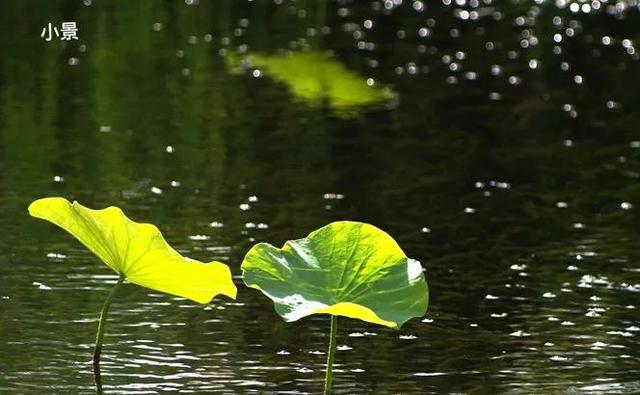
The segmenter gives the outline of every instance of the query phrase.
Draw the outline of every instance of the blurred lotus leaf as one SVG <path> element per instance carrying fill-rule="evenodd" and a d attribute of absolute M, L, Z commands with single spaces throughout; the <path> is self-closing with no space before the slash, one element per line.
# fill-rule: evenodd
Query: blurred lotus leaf
<path fill-rule="evenodd" d="M 282 55 L 270 55 L 252 54 L 244 57 L 243 62 L 246 66 L 258 69 L 275 80 L 284 83 L 295 97 L 308 103 L 313 106 L 317 106 L 326 101 L 333 110 L 339 115 L 350 115 L 360 107 L 381 103 L 391 98 L 392 94 L 389 89 L 367 84 L 366 78 L 347 68 L 330 54 L 323 52 L 295 52 Z"/>

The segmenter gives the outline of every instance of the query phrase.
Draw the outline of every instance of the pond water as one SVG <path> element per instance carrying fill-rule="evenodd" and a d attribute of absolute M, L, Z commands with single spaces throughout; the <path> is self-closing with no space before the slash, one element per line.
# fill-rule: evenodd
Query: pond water
<path fill-rule="evenodd" d="M 409 256 L 422 261 L 431 291 L 428 315 L 408 322 L 400 332 L 341 318 L 334 384 L 335 393 L 508 393 L 640 393 L 640 115 L 639 8 L 637 1 L 372 1 L 256 1 L 116 2 L 89 0 L 50 2 L 14 1 L 0 5 L 0 246 L 0 393 L 95 393 L 90 360 L 99 310 L 116 276 L 67 234 L 27 215 L 26 206 L 40 196 L 64 196 L 95 208 L 118 204 L 134 220 L 155 223 L 178 251 L 201 260 L 219 260 L 230 265 L 238 285 L 242 255 L 257 241 L 280 244 L 337 219 L 368 221 L 391 233 Z M 328 316 L 316 316 L 286 325 L 260 293 L 241 286 L 237 302 L 221 297 L 204 306 L 127 284 L 112 305 L 103 353 L 102 376 L 104 393 L 218 392 L 225 393 L 317 393 L 322 390 L 329 326 Z M 41 37 L 43 26 L 75 20 L 79 39 L 68 42 Z"/>

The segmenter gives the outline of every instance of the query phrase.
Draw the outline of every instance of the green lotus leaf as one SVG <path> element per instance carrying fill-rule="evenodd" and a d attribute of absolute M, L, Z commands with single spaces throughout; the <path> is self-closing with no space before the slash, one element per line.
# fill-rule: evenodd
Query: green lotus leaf
<path fill-rule="evenodd" d="M 325 99 L 338 115 L 351 115 L 357 107 L 370 105 L 382 102 L 391 98 L 392 94 L 389 89 L 376 86 L 368 86 L 366 78 L 347 68 L 329 53 L 309 51 L 288 53 L 284 55 L 274 55 L 252 54 L 244 57 L 244 62 L 264 70 L 268 76 L 286 85 L 295 97 L 314 106 L 320 105 Z"/>
<path fill-rule="evenodd" d="M 187 298 L 199 303 L 208 303 L 216 294 L 222 294 L 235 299 L 237 290 L 232 281 L 231 272 L 227 266 L 219 262 L 204 263 L 184 257 L 167 244 L 159 230 L 154 225 L 132 222 L 118 207 L 110 207 L 100 210 L 92 210 L 76 202 L 70 203 L 67 199 L 55 197 L 36 200 L 29 207 L 29 212 L 32 216 L 52 222 L 70 233 L 117 273 L 122 275 L 135 284 L 158 291 Z"/>
<path fill-rule="evenodd" d="M 266 243 L 257 244 L 247 254 L 242 264 L 243 278 L 246 285 L 259 290 L 273 300 L 277 313 L 287 321 L 294 321 L 312 314 L 326 314 L 345 316 L 398 329 L 411 318 L 423 316 L 426 312 L 428 303 L 428 289 L 421 265 L 418 261 L 408 258 L 392 237 L 383 231 L 369 224 L 346 221 L 332 223 L 313 232 L 305 238 L 289 241 L 280 249 Z"/>

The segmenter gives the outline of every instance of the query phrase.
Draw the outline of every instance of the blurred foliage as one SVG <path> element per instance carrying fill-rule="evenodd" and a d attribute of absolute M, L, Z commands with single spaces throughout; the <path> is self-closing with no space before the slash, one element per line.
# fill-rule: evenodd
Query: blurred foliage
<path fill-rule="evenodd" d="M 387 89 L 370 86 L 364 78 L 346 69 L 344 65 L 336 60 L 329 53 L 309 52 L 297 52 L 279 56 L 257 55 L 250 55 L 243 57 L 242 62 L 246 67 L 256 68 L 257 73 L 261 73 L 261 68 L 265 70 L 267 75 L 286 85 L 295 97 L 315 107 L 321 106 L 326 99 L 329 106 L 336 111 L 338 115 L 346 116 L 358 111 L 358 107 L 370 105 L 389 100 L 392 96 L 391 92 Z"/>

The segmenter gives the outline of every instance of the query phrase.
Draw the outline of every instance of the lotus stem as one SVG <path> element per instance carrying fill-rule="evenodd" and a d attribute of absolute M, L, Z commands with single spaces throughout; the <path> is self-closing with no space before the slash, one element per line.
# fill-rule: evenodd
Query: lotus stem
<path fill-rule="evenodd" d="M 336 350 L 337 320 L 337 316 L 331 314 L 331 319 L 330 340 L 327 355 L 327 363 L 325 381 L 325 387 L 324 391 L 325 395 L 330 395 L 332 392 L 333 366 Z"/>
<path fill-rule="evenodd" d="M 94 377 L 94 381 L 96 389 L 96 395 L 103 395 L 102 383 L 100 367 L 99 365 L 94 365 L 94 371 L 93 369 Z"/>
<path fill-rule="evenodd" d="M 121 274 L 115 286 L 114 286 L 104 302 L 101 313 L 97 331 L 95 345 L 95 349 L 93 357 L 93 362 L 94 368 L 99 366 L 103 339 L 109 308 L 113 297 L 122 284 L 125 278 L 123 274 Z"/>

